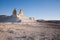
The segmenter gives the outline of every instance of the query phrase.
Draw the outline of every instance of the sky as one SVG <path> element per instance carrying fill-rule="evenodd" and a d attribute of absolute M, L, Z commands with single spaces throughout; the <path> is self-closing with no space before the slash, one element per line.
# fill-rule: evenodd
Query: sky
<path fill-rule="evenodd" d="M 21 8 L 22 9 L 24 13 L 24 16 L 29 17 L 35 17 L 33 18 L 38 19 L 51 20 L 60 20 L 60 0 L 0 0 L 0 15 L 12 15 L 13 9 L 16 8 L 17 12 L 18 15 Z"/>

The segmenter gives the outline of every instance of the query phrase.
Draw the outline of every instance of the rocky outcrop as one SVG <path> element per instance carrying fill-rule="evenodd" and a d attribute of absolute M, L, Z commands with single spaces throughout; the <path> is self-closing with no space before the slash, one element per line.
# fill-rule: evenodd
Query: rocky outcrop
<path fill-rule="evenodd" d="M 14 21 L 15 23 L 15 20 L 21 20 L 21 22 L 33 22 L 31 23 L 35 22 L 34 18 L 30 17 L 30 18 L 25 17 L 24 14 L 23 10 L 21 9 L 18 15 L 17 14 L 16 9 L 14 7 L 13 14 L 11 16 L 7 16 L 3 15 L 0 16 L 0 22 L 12 22 Z M 11 20 L 12 21 L 10 21 L 10 20 Z"/>
<path fill-rule="evenodd" d="M 31 18 L 29 18 L 25 17 L 24 14 L 23 10 L 21 9 L 18 15 L 17 14 L 18 19 L 22 20 L 22 22 L 35 22 L 34 18 L 29 17 Z"/>
<path fill-rule="evenodd" d="M 12 16 L 15 17 L 17 17 L 16 9 L 14 9 L 13 12 Z"/>
<path fill-rule="evenodd" d="M 21 16 L 23 16 L 23 10 L 21 8 L 19 14 Z"/>
<path fill-rule="evenodd" d="M 21 9 L 18 15 L 17 14 L 18 19 L 23 20 L 27 20 L 27 19 L 23 14 L 23 10 Z"/>

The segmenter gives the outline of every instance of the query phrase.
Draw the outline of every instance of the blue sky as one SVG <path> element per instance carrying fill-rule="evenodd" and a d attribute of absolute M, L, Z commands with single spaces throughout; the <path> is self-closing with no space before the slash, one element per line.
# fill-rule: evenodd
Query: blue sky
<path fill-rule="evenodd" d="M 25 16 L 28 17 L 35 17 L 37 19 L 52 20 L 60 20 L 60 0 L 0 0 L 0 15 L 12 15 L 12 12 L 15 7 L 17 11 L 17 14 L 19 14 L 20 9 L 23 9 L 24 13 Z"/>

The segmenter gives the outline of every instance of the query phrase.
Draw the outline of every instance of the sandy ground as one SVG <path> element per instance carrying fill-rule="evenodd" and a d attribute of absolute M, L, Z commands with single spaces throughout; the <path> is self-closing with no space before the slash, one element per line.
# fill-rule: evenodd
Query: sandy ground
<path fill-rule="evenodd" d="M 54 26 L 56 25 L 52 26 L 53 25 L 49 26 L 51 25 L 41 24 L 15 24 L 11 23 L 13 24 L 10 24 L 6 23 L 8 24 L 2 23 L 0 23 L 0 40 L 60 40 L 60 27 L 59 29 L 60 26 Z"/>

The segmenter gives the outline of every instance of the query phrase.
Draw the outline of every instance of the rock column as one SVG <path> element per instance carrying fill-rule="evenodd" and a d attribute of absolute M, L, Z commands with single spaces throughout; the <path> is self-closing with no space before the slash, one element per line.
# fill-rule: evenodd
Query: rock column
<path fill-rule="evenodd" d="M 16 9 L 13 10 L 13 15 L 11 16 L 16 17 L 17 17 Z"/>

